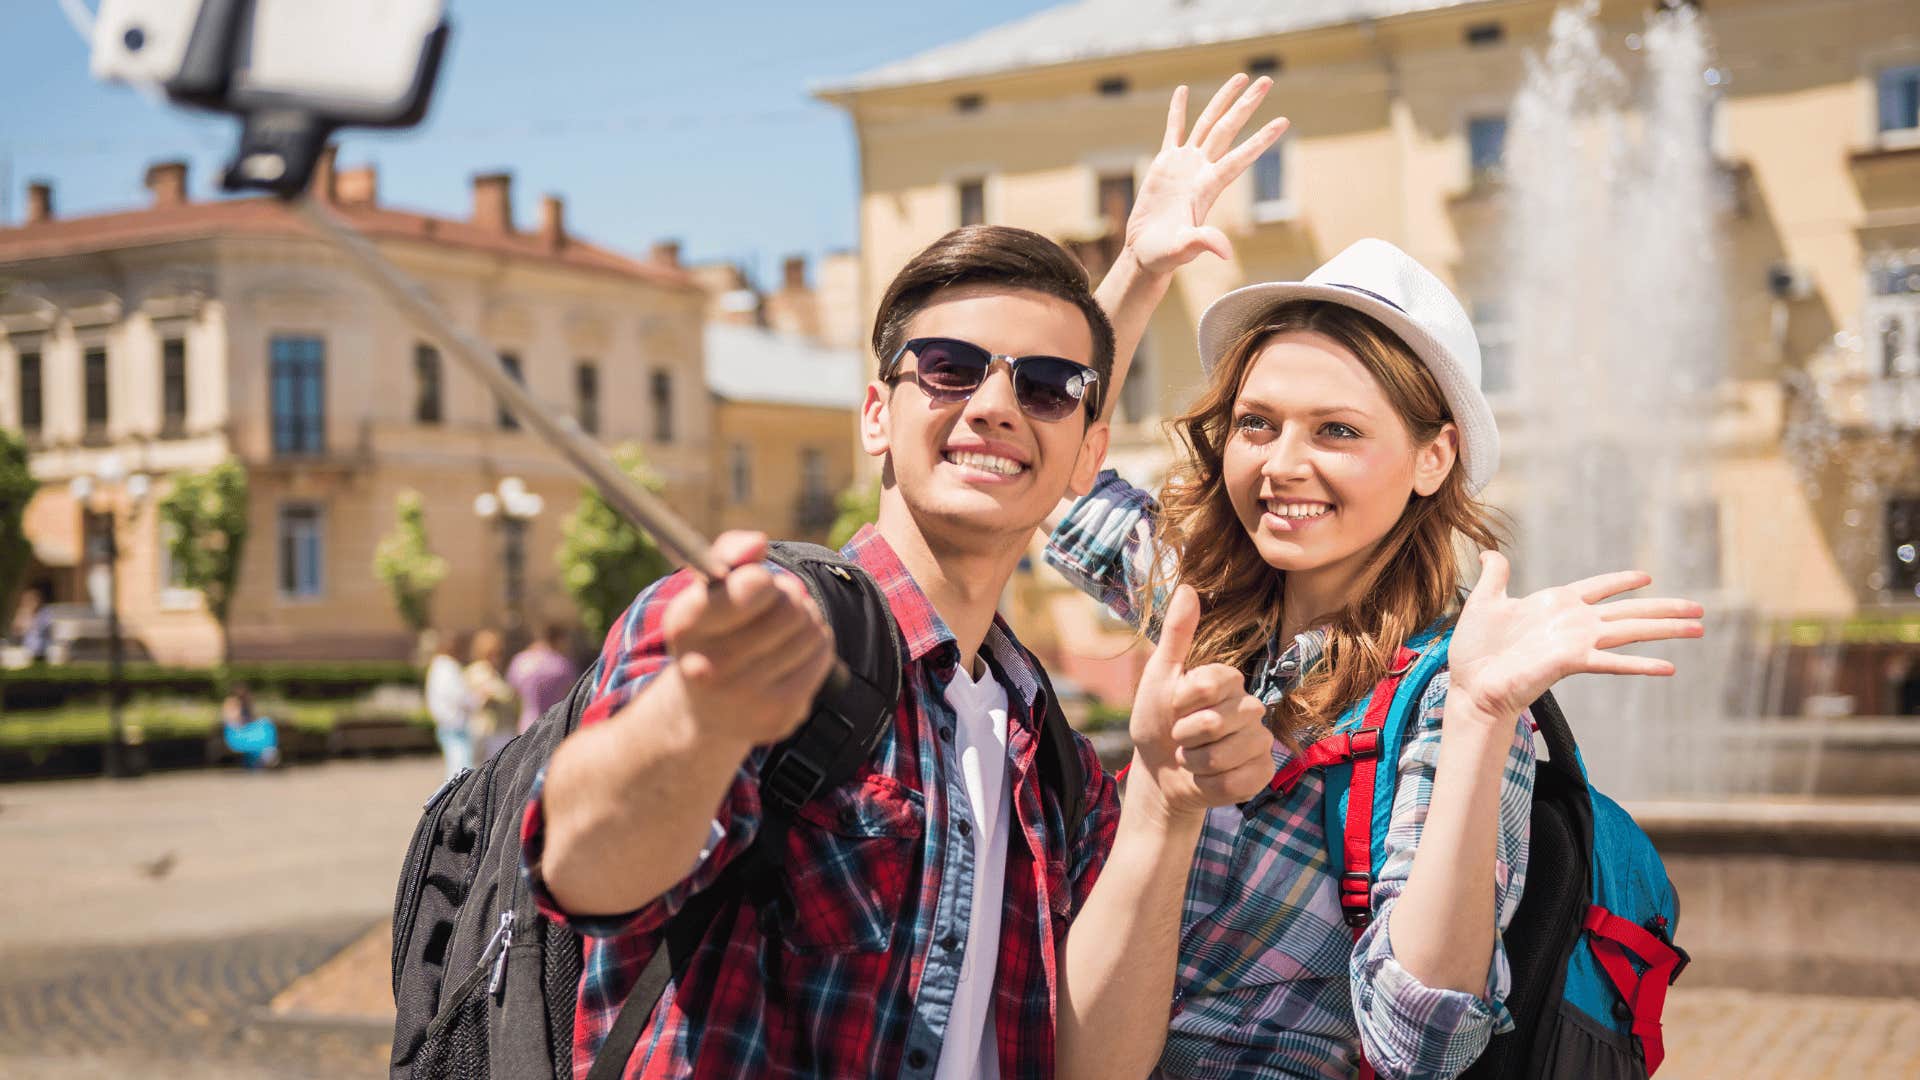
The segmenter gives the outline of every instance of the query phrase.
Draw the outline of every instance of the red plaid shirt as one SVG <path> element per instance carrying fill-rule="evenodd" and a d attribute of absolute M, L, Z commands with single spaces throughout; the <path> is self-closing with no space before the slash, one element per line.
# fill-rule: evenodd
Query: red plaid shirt
<path fill-rule="evenodd" d="M 906 641 L 903 691 L 894 722 L 858 776 L 807 805 L 789 835 L 783 886 L 771 911 L 743 904 L 715 920 L 679 984 L 668 987 L 623 1075 L 630 1078 L 932 1076 L 949 1017 L 969 925 L 975 845 L 952 828 L 954 803 L 966 797 L 953 736 L 956 718 L 943 693 L 959 657 L 952 635 L 886 542 L 869 526 L 845 548 L 880 584 Z M 1067 925 L 1089 893 L 1111 847 L 1119 815 L 1114 783 L 1084 739 L 1079 740 L 1088 812 L 1077 835 L 1068 839 L 1058 797 L 1042 789 L 1038 765 L 1037 663 L 997 617 L 982 649 L 1009 690 L 1008 768 L 1013 810 L 994 993 L 994 1023 L 1003 1078 L 1053 1076 L 1057 958 Z M 749 755 L 715 814 L 711 846 L 690 874 L 656 901 L 623 918 L 569 919 L 538 878 L 543 822 L 538 787 L 526 812 L 523 839 L 529 875 L 544 912 L 587 935 L 575 1030 L 575 1076 L 583 1078 L 626 997 L 662 939 L 663 923 L 752 843 L 761 817 L 758 776 L 766 750 Z M 602 656 L 601 684 L 581 723 L 601 722 L 614 714 L 669 661 L 660 623 L 669 600 L 694 580 L 683 570 L 647 588 L 610 634 Z"/>

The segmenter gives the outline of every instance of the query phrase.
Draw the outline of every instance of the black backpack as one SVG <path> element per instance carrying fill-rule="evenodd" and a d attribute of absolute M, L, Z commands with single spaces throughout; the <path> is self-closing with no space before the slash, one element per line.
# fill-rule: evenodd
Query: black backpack
<path fill-rule="evenodd" d="M 429 799 L 406 854 L 395 903 L 392 954 L 396 1019 L 390 1069 L 392 1080 L 572 1079 L 575 1008 L 584 955 L 581 936 L 540 916 L 521 872 L 520 820 L 537 775 L 589 705 L 601 669 L 597 660 L 563 700 L 481 766 L 454 776 Z M 589 1074 L 590 1080 L 619 1077 L 665 987 L 681 970 L 721 907 L 736 902 L 762 904 L 779 885 L 785 833 L 804 803 L 851 778 L 885 733 L 901 693 L 902 643 L 883 595 L 868 573 L 840 554 L 817 545 L 779 540 L 769 547 L 769 559 L 800 576 L 831 625 L 848 677 L 831 679 L 816 698 L 809 720 L 771 753 L 762 774 L 763 823 L 754 844 L 668 922 L 661 947 L 626 1001 Z M 1045 706 L 1039 755 L 1041 781 L 1055 792 L 1071 839 L 1085 815 L 1083 771 L 1074 738 L 1043 670 L 1038 667 Z"/>

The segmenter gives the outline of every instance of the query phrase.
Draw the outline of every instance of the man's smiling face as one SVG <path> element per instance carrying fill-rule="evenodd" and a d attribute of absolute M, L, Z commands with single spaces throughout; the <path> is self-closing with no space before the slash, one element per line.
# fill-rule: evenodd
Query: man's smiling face
<path fill-rule="evenodd" d="M 1107 425 L 1091 421 L 1084 407 L 1057 421 L 1039 421 L 1022 411 L 1016 399 L 1011 371 L 998 362 L 966 402 L 943 403 L 931 400 L 912 378 L 918 361 L 911 353 L 902 357 L 891 384 L 871 383 L 862 411 L 862 441 L 867 453 L 887 458 L 891 481 L 924 534 L 970 548 L 987 535 L 1017 534 L 1024 541 L 1068 491 L 1088 491 L 1105 453 Z M 1055 356 L 1090 365 L 1095 345 L 1086 315 L 1071 302 L 1040 292 L 999 286 L 967 285 L 940 290 L 912 317 L 905 339 L 944 337 L 973 343 L 995 354 Z"/>

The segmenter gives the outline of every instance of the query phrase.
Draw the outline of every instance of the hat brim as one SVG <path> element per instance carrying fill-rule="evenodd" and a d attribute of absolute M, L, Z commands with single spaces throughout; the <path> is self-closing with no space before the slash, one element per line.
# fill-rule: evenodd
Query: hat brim
<path fill-rule="evenodd" d="M 1430 368 L 1460 431 L 1460 456 L 1470 494 L 1479 492 L 1491 480 L 1498 466 L 1499 442 L 1496 422 L 1482 392 L 1444 347 L 1400 308 L 1369 294 L 1340 286 L 1293 282 L 1276 282 L 1245 286 L 1223 295 L 1205 310 L 1198 325 L 1199 354 L 1203 373 L 1210 375 L 1216 362 L 1264 313 L 1281 303 L 1294 300 L 1322 301 L 1353 309 L 1378 321 L 1401 339 Z"/>

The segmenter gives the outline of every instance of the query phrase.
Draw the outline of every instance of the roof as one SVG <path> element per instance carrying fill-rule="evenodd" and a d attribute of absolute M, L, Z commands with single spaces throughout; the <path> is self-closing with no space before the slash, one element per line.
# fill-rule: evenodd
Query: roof
<path fill-rule="evenodd" d="M 312 230 L 287 207 L 271 197 L 250 197 L 147 207 L 135 210 L 66 218 L 0 229 L 0 264 L 105 251 L 167 242 L 237 235 L 305 236 Z M 586 270 L 618 274 L 667 286 L 695 288 L 694 278 L 684 269 L 633 259 L 570 236 L 555 250 L 538 231 L 501 232 L 472 223 L 362 203 L 333 203 L 334 212 L 372 238 L 408 240 L 543 261 Z"/>
<path fill-rule="evenodd" d="M 704 330 L 705 368 L 708 387 L 717 397 L 735 402 L 796 405 L 857 410 L 864 386 L 865 357 L 859 350 L 824 346 L 796 336 L 778 334 L 759 327 L 709 322 Z"/>
<path fill-rule="evenodd" d="M 825 97 L 1002 73 L 1021 69 L 1264 37 L 1391 16 L 1462 6 L 1479 0 L 1077 0 L 842 80 L 818 86 L 815 93 Z"/>

